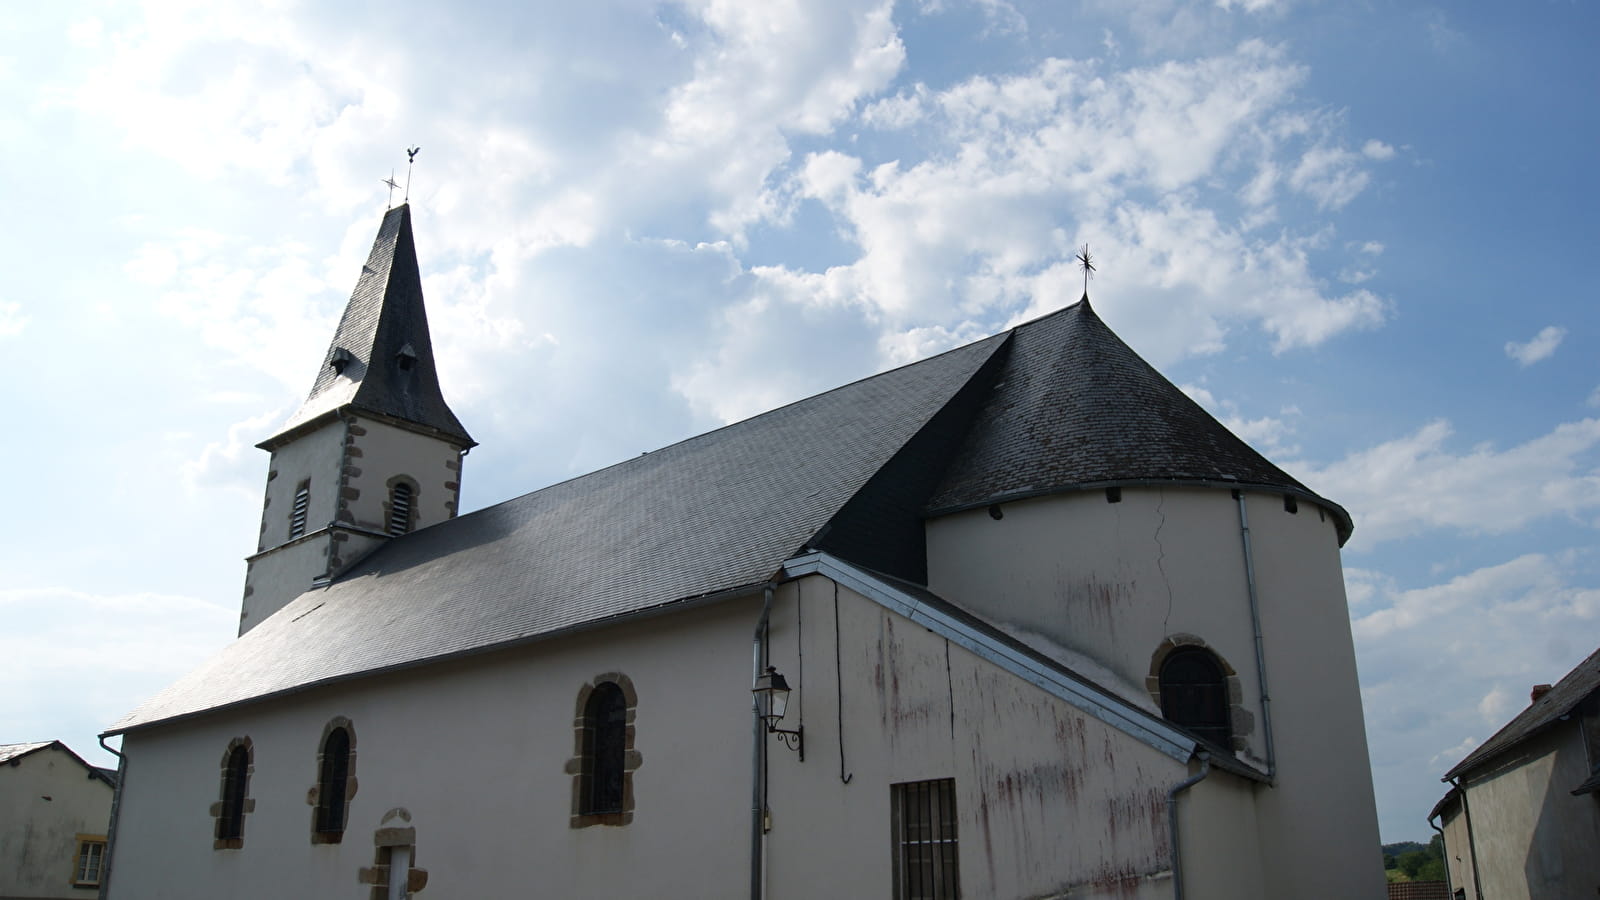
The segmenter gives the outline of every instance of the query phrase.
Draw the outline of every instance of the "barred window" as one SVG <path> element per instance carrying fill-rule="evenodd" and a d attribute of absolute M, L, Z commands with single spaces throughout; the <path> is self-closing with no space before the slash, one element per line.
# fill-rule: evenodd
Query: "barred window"
<path fill-rule="evenodd" d="M 1222 666 L 1211 652 L 1201 647 L 1187 646 L 1175 650 L 1162 662 L 1159 677 L 1162 713 L 1166 719 L 1186 728 L 1198 736 L 1221 747 L 1229 747 L 1231 740 L 1230 711 L 1227 686 Z"/>
<path fill-rule="evenodd" d="M 896 900 L 955 900 L 960 897 L 958 858 L 957 825 L 954 778 L 891 785 L 891 800 L 894 859 L 894 887 Z"/>

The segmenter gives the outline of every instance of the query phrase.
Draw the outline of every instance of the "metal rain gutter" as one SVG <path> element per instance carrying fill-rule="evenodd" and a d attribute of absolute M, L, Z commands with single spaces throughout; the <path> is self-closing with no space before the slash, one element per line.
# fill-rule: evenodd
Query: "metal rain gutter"
<path fill-rule="evenodd" d="M 101 866 L 100 879 L 97 896 L 101 900 L 106 900 L 109 890 L 123 787 L 126 778 L 127 764 L 125 755 L 118 750 L 111 748 L 106 742 L 106 735 L 100 735 L 98 739 L 100 746 L 118 759 L 117 776 L 110 813 L 105 854 Z"/>
<path fill-rule="evenodd" d="M 1264 645 L 1252 545 L 1246 507 L 1245 491 L 1235 489 L 1233 496 L 1237 503 L 1242 541 L 1249 604 L 1254 637 L 1254 642 L 1267 768 L 1269 782 L 1275 781 L 1276 774 L 1274 736 L 1264 654 Z"/>
<path fill-rule="evenodd" d="M 788 560 L 782 569 L 790 578 L 819 573 L 936 633 L 1090 715 L 1135 738 L 1175 760 L 1186 764 L 1194 755 L 1197 746 L 1195 738 L 1105 692 L 1077 680 L 1005 644 L 1000 643 L 963 622 L 901 590 L 823 552 L 817 551 Z"/>

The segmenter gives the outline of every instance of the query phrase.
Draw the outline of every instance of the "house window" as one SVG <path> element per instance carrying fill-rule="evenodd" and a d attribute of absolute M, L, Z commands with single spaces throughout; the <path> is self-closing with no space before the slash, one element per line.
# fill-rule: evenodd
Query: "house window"
<path fill-rule="evenodd" d="M 314 805 L 312 843 L 339 843 L 346 828 L 349 801 L 356 793 L 355 764 L 356 759 L 354 731 L 348 719 L 337 717 L 326 726 L 318 759 L 318 778 L 316 786 L 309 794 L 308 801 Z"/>
<path fill-rule="evenodd" d="M 575 755 L 567 764 L 566 771 L 574 777 L 572 827 L 579 828 L 594 825 L 625 825 L 631 821 L 633 813 L 633 774 L 643 760 L 634 746 L 637 697 L 629 680 L 619 673 L 608 673 L 585 685 L 579 693 L 575 734 Z"/>
<path fill-rule="evenodd" d="M 97 887 L 101 882 L 106 846 L 106 839 L 105 835 L 76 834 L 77 850 L 73 864 L 73 875 L 72 886 L 77 887 Z"/>
<path fill-rule="evenodd" d="M 953 900 L 960 897 L 955 789 L 953 779 L 933 780 L 891 785 L 892 844 L 894 851 L 894 895 L 897 900 Z"/>
<path fill-rule="evenodd" d="M 391 485 L 387 519 L 387 533 L 392 536 L 398 536 L 409 532 L 413 526 L 414 495 L 415 487 L 407 481 L 396 481 Z"/>
<path fill-rule="evenodd" d="M 1227 684 L 1222 666 L 1209 650 L 1196 646 L 1184 646 L 1173 650 L 1161 664 L 1159 675 L 1161 708 L 1164 717 L 1212 743 L 1225 748 L 1231 747 L 1230 711 Z"/>
<path fill-rule="evenodd" d="M 229 745 L 222 762 L 220 800 L 212 806 L 212 814 L 215 820 L 214 833 L 214 849 L 238 849 L 243 847 L 244 818 L 254 807 L 254 801 L 248 798 L 248 784 L 253 765 L 253 747 L 249 738 L 235 738 Z"/>
<path fill-rule="evenodd" d="M 296 490 L 290 514 L 289 539 L 297 538 L 306 534 L 309 502 L 309 480 L 300 483 Z"/>

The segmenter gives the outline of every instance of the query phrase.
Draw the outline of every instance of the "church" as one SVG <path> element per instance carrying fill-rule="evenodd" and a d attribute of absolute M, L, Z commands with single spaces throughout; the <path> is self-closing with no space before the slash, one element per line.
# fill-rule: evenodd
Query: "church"
<path fill-rule="evenodd" d="M 473 439 L 448 406 L 434 364 L 409 205 L 389 209 L 304 406 L 259 446 L 270 455 L 257 552 L 249 558 L 237 641 L 112 725 L 123 754 L 104 888 L 112 900 L 167 898 L 817 898 L 1377 898 L 1384 892 L 1375 806 L 1339 551 L 1354 527 L 1347 512 L 1262 457 L 1152 368 L 1100 320 L 1087 299 L 1001 333 L 469 514 L 458 515 L 459 481 Z"/>

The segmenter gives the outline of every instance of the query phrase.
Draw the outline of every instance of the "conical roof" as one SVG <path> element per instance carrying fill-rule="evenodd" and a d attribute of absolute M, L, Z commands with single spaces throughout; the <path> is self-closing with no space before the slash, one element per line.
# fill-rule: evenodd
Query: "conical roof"
<path fill-rule="evenodd" d="M 1305 497 L 1334 513 L 1342 543 L 1353 529 L 1348 514 L 1337 505 L 1318 496 L 1245 443 L 1146 362 L 1102 322 L 1085 298 L 1072 306 L 1015 328 L 997 381 L 927 507 L 933 515 L 1066 490 L 1141 483 L 1191 484 L 1276 490 Z"/>
<path fill-rule="evenodd" d="M 271 450 L 304 426 L 345 406 L 384 416 L 427 432 L 437 433 L 469 447 L 475 444 L 443 399 L 431 344 L 408 203 L 386 211 L 368 258 L 306 401 L 277 434 L 258 446 Z"/>

